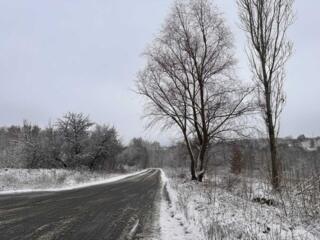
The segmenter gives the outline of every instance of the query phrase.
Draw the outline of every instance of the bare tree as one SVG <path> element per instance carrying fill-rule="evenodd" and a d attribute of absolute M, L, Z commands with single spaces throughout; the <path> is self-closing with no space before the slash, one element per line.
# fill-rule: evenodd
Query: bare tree
<path fill-rule="evenodd" d="M 234 77 L 234 66 L 236 61 L 233 56 L 232 35 L 218 10 L 207 0 L 190 0 L 186 1 L 176 1 L 171 13 L 159 35 L 145 53 L 148 61 L 144 70 L 139 73 L 137 84 L 138 93 L 147 98 L 146 115 L 152 119 L 150 125 L 161 122 L 165 128 L 178 127 L 186 144 L 191 161 L 190 168 L 192 179 L 202 181 L 207 167 L 207 151 L 211 142 L 232 131 L 239 130 L 234 127 L 235 119 L 244 113 L 247 109 L 244 100 L 248 93 L 248 89 L 241 87 L 239 82 Z M 193 145 L 197 147 L 195 152 Z"/>
<path fill-rule="evenodd" d="M 248 49 L 248 54 L 255 83 L 258 102 L 267 128 L 270 148 L 272 173 L 272 183 L 274 188 L 278 190 L 280 183 L 280 167 L 281 162 L 277 153 L 277 138 L 280 126 L 279 121 L 285 99 L 285 95 L 283 90 L 283 86 L 285 77 L 285 65 L 292 52 L 292 48 L 293 44 L 287 38 L 287 32 L 289 27 L 293 21 L 293 8 L 294 0 L 238 0 L 239 11 L 243 29 L 247 34 L 249 46 Z"/>
<path fill-rule="evenodd" d="M 84 144 L 88 139 L 89 132 L 88 131 L 93 124 L 88 117 L 81 113 L 73 113 L 69 112 L 62 117 L 64 118 L 57 120 L 58 131 L 63 135 L 65 143 L 64 144 L 65 152 L 67 156 L 68 160 L 67 161 L 71 162 L 71 165 L 77 165 L 76 161 L 78 160 L 82 161 L 83 156 L 81 154 L 84 152 L 83 149 L 88 144 Z"/>
<path fill-rule="evenodd" d="M 91 170 L 100 170 L 104 169 L 113 170 L 117 167 L 116 156 L 124 149 L 119 139 L 118 134 L 115 128 L 104 125 L 100 126 L 101 125 L 96 125 L 94 131 L 92 131 L 90 139 L 90 150 L 91 156 L 89 159 L 90 161 L 88 165 Z"/>

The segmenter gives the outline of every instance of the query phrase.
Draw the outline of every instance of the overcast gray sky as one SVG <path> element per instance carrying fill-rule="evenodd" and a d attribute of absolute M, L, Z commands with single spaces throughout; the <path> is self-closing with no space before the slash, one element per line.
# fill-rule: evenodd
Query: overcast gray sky
<path fill-rule="evenodd" d="M 143 101 L 130 90 L 134 88 L 134 82 L 137 72 L 143 65 L 141 54 L 159 30 L 172 4 L 172 0 L 12 0 L 0 0 L 0 125 L 20 124 L 24 118 L 45 127 L 49 120 L 53 121 L 68 111 L 82 112 L 90 115 L 91 119 L 98 123 L 106 123 L 116 126 L 124 140 L 137 136 L 168 142 L 166 133 L 159 134 L 144 130 L 144 124 L 141 119 Z M 288 65 L 288 78 L 286 84 L 288 101 L 282 119 L 282 136 L 290 135 L 295 136 L 302 133 L 312 136 L 320 135 L 320 81 L 319 76 L 320 60 L 320 1 L 310 0 L 296 0 L 297 20 L 290 30 L 290 36 L 295 44 L 295 52 Z M 242 79 L 250 79 L 244 52 L 244 36 L 237 26 L 238 22 L 236 5 L 234 0 L 216 0 L 216 4 L 225 14 L 227 20 L 235 35 L 239 65 L 239 74 Z"/>

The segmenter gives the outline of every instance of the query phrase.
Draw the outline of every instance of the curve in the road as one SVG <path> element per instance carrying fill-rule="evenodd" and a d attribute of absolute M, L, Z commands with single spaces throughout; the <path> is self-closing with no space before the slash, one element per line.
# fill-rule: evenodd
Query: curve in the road
<path fill-rule="evenodd" d="M 161 188 L 160 171 L 153 169 L 115 182 L 73 190 L 57 192 L 50 192 L 30 193 L 10 195 L 0 195 L 0 239 L 3 240 L 43 240 L 55 239 L 82 240 L 113 240 L 126 239 L 134 227 L 134 233 L 141 236 L 150 230 L 153 220 L 154 212 L 156 211 L 155 200 L 159 197 Z"/>

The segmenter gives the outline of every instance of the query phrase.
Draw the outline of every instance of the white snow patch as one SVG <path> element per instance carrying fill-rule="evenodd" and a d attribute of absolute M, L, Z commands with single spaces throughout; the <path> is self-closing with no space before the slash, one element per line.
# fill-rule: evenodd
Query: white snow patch
<path fill-rule="evenodd" d="M 161 170 L 161 175 L 163 184 L 162 199 L 160 206 L 160 235 L 162 240 L 187 240 L 202 239 L 197 233 L 197 229 L 193 226 L 189 225 L 185 218 L 179 212 L 176 207 L 177 196 L 175 191 L 170 187 L 170 181 L 166 176 L 163 170 Z M 169 197 L 170 204 L 163 194 L 167 194 L 165 192 L 166 190 Z"/>
<path fill-rule="evenodd" d="M 320 146 L 320 140 L 318 139 L 308 139 L 306 140 L 305 140 L 300 143 L 302 148 L 306 151 L 317 151 Z"/>
<path fill-rule="evenodd" d="M 251 197 L 255 196 L 276 197 L 270 194 L 270 187 L 256 179 L 240 178 L 236 183 L 236 189 L 231 190 L 227 190 L 223 182 L 223 178 L 218 176 L 214 181 L 208 181 L 204 183 L 193 182 L 172 176 L 172 178 L 170 173 L 170 178 L 166 178 L 168 191 L 172 201 L 172 207 L 168 209 L 175 214 L 175 218 L 182 219 L 183 225 L 189 227 L 193 233 L 197 233 L 197 237 L 193 236 L 193 239 L 243 239 L 250 240 L 254 239 L 269 240 L 279 239 L 284 240 L 315 240 L 320 238 L 320 227 L 316 223 L 311 226 L 307 224 L 295 217 L 291 218 L 286 216 L 280 206 L 269 206 L 262 204 L 253 202 Z M 245 187 L 247 189 L 247 196 L 242 196 Z M 164 206 L 164 217 L 168 211 Z M 179 230 L 171 230 L 172 233 L 177 232 L 180 234 Z M 174 223 L 169 222 L 168 225 L 174 226 Z M 182 236 L 180 239 L 189 239 Z M 162 239 L 172 239 L 170 237 Z"/>
<path fill-rule="evenodd" d="M 52 179 L 53 183 L 50 182 L 49 186 L 43 186 L 44 184 L 40 182 L 37 184 L 30 186 L 32 184 L 19 186 L 20 185 L 15 182 L 14 190 L 9 188 L 13 186 L 5 186 L 6 183 L 0 181 L 0 190 L 3 189 L 5 190 L 0 191 L 0 195 L 7 194 L 25 193 L 32 192 L 53 192 L 70 190 L 83 188 L 92 186 L 97 185 L 109 183 L 117 181 L 146 172 L 148 170 L 143 170 L 138 172 L 127 174 L 117 174 L 93 175 L 91 179 L 89 174 L 87 174 L 85 182 L 79 182 L 74 178 L 82 174 L 75 171 L 59 170 L 54 170 L 43 169 L 35 170 L 31 171 L 33 175 L 41 176 L 37 178 L 31 177 L 27 175 L 30 170 L 24 169 L 10 169 L 5 171 L 9 174 L 15 175 L 14 174 L 18 175 L 17 178 L 22 177 L 19 181 L 23 181 L 25 180 L 28 184 L 28 180 L 33 183 L 36 181 L 41 181 L 42 177 L 50 178 L 52 174 L 52 171 L 55 171 L 54 175 L 63 173 L 64 174 L 70 174 L 68 179 L 67 175 L 67 179 L 61 183 L 53 182 L 57 179 Z M 3 180 L 3 172 L 0 172 L 0 180 Z M 50 188 L 50 184 L 56 186 Z M 32 181 L 29 179 L 32 178 Z"/>

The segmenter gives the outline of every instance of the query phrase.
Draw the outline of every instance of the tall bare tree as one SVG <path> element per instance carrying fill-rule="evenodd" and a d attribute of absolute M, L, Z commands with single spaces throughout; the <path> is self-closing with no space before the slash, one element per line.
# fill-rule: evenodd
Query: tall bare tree
<path fill-rule="evenodd" d="M 277 138 L 279 131 L 280 125 L 279 121 L 285 99 L 285 95 L 283 90 L 283 86 L 285 77 L 285 65 L 292 52 L 292 42 L 288 40 L 287 35 L 288 28 L 292 24 L 294 16 L 293 11 L 294 0 L 238 0 L 238 3 L 243 30 L 247 32 L 248 42 L 248 54 L 254 79 L 256 86 L 258 102 L 267 128 L 269 140 L 271 158 L 272 178 L 272 184 L 275 189 L 279 188 L 281 177 L 281 173 L 280 169 L 281 163 L 277 153 Z"/>
<path fill-rule="evenodd" d="M 170 14 L 158 37 L 146 51 L 147 63 L 145 69 L 139 73 L 137 84 L 138 93 L 147 98 L 146 115 L 151 118 L 151 125 L 160 122 L 165 127 L 178 127 L 186 144 L 191 161 L 190 168 L 192 179 L 202 181 L 207 167 L 207 151 L 210 143 L 228 133 L 237 130 L 234 126 L 235 119 L 244 113 L 247 109 L 244 100 L 248 93 L 248 89 L 241 87 L 240 83 L 234 78 L 234 66 L 236 62 L 233 56 L 232 35 L 218 10 L 207 0 L 190 0 L 188 1 L 176 1 Z"/>

